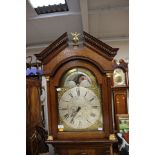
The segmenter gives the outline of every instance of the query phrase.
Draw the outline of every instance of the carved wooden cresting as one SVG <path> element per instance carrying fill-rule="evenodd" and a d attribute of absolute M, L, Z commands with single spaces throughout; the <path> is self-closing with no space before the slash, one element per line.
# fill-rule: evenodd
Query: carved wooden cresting
<path fill-rule="evenodd" d="M 112 147 L 116 140 L 109 140 L 109 135 L 114 133 L 113 127 L 112 110 L 111 88 L 112 84 L 113 62 L 112 64 L 113 57 L 117 54 L 118 48 L 113 48 L 87 33 L 83 31 L 83 43 L 76 47 L 76 48 L 68 43 L 68 37 L 66 32 L 55 41 L 51 44 L 39 54 L 36 54 L 36 57 L 42 62 L 43 66 L 43 70 L 46 77 L 49 77 L 47 81 L 47 89 L 48 111 L 48 130 L 49 138 L 46 142 L 53 145 L 56 150 L 54 151 L 60 155 L 112 155 L 113 151 Z M 89 130 L 92 128 L 78 129 L 70 130 L 66 132 L 63 125 L 59 123 L 60 121 L 59 100 L 59 98 L 57 90 L 63 90 L 59 87 L 61 86 L 61 82 L 66 73 L 75 69 L 78 70 L 78 68 L 82 70 L 87 70 L 92 73 L 93 77 L 96 79 L 97 83 L 100 88 L 100 99 L 99 97 L 101 112 L 101 118 L 103 123 L 101 127 L 96 129 L 93 131 Z M 80 105 L 75 111 L 78 117 L 82 117 L 78 114 L 79 110 L 82 116 L 81 108 L 83 110 L 82 104 L 77 101 L 75 102 Z M 66 119 L 70 119 L 73 115 L 69 114 L 65 115 Z M 94 97 L 88 101 L 90 102 L 94 100 Z M 95 117 L 94 114 L 90 114 L 92 118 Z M 70 100 L 71 100 L 73 94 L 70 94 Z M 84 90 L 89 90 L 87 88 L 82 88 Z M 84 108 L 87 111 L 88 106 Z M 89 89 L 90 93 L 93 89 Z M 84 102 L 84 99 L 79 100 Z M 78 88 L 78 84 L 75 88 Z M 86 96 L 87 91 L 85 93 Z M 76 108 L 76 104 L 74 107 Z M 71 109 L 74 110 L 74 108 Z"/>

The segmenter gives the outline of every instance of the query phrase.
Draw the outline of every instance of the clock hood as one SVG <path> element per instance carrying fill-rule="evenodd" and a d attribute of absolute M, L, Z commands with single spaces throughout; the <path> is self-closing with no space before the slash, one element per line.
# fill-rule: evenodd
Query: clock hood
<path fill-rule="evenodd" d="M 95 65 L 99 68 L 103 68 L 102 73 L 108 72 L 112 72 L 113 68 L 112 65 L 112 61 L 115 55 L 116 55 L 119 48 L 113 48 L 105 43 L 94 37 L 86 32 L 83 31 L 82 39 L 82 43 L 78 44 L 70 44 L 67 33 L 67 31 L 40 53 L 34 55 L 38 58 L 37 59 L 41 61 L 43 65 L 43 69 L 45 74 L 51 74 L 51 71 L 55 71 L 62 65 L 68 62 L 68 61 L 79 60 L 87 61 L 94 64 Z"/>

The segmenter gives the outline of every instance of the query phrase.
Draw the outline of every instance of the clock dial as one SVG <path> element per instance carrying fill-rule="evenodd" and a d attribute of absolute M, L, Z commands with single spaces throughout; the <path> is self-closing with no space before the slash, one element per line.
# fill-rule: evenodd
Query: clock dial
<path fill-rule="evenodd" d="M 62 80 L 60 86 L 62 88 L 58 88 L 58 97 L 59 117 L 59 126 L 63 125 L 64 127 L 63 131 L 80 131 L 78 130 L 84 131 L 93 130 L 98 130 L 98 128 L 102 129 L 103 127 L 101 104 L 100 87 L 99 87 L 95 77 L 93 75 L 89 70 L 82 68 L 74 68 L 70 70 L 62 77 Z"/>
<path fill-rule="evenodd" d="M 91 126 L 99 120 L 101 115 L 101 109 L 100 102 L 98 98 L 94 92 L 92 90 L 79 86 L 80 87 L 75 87 L 68 90 L 64 93 L 60 99 L 59 104 L 59 113 L 62 120 L 70 127 L 76 129 L 85 129 Z"/>
<path fill-rule="evenodd" d="M 113 75 L 114 85 L 115 86 L 125 85 L 125 74 L 121 68 L 116 68 L 114 71 Z"/>

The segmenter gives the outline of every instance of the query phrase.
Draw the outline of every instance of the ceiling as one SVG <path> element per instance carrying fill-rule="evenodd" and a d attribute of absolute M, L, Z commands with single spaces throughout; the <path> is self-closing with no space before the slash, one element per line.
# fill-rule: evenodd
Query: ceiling
<path fill-rule="evenodd" d="M 27 47 L 36 46 L 44 44 L 48 44 L 52 42 L 65 32 L 68 32 L 69 35 L 71 31 L 72 32 L 82 32 L 83 30 L 101 40 L 113 40 L 128 39 L 129 35 L 129 0 L 67 0 L 68 8 L 69 6 L 69 11 L 60 13 L 51 13 L 43 15 L 37 15 L 35 11 L 32 7 L 29 1 L 27 0 L 26 7 L 27 8 L 26 13 L 27 16 L 26 19 L 27 20 L 26 25 L 27 30 L 26 31 L 27 36 L 26 39 L 27 43 Z"/>

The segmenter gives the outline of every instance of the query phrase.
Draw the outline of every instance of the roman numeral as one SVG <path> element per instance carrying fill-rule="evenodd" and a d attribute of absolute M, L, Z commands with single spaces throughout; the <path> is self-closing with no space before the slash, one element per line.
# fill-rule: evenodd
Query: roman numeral
<path fill-rule="evenodd" d="M 78 88 L 76 88 L 77 95 L 80 96 L 80 89 Z"/>
<path fill-rule="evenodd" d="M 96 109 L 100 106 L 92 106 L 92 108 Z"/>
<path fill-rule="evenodd" d="M 94 100 L 94 98 L 92 98 L 89 100 L 90 102 Z"/>
<path fill-rule="evenodd" d="M 91 113 L 90 116 L 94 117 L 97 116 L 93 113 Z"/>
<path fill-rule="evenodd" d="M 69 115 L 70 114 L 65 114 L 64 117 L 66 119 L 68 119 Z"/>
<path fill-rule="evenodd" d="M 59 110 L 68 110 L 68 108 L 59 108 Z"/>
<path fill-rule="evenodd" d="M 72 93 L 69 93 L 69 94 L 73 99 L 73 97 Z"/>

